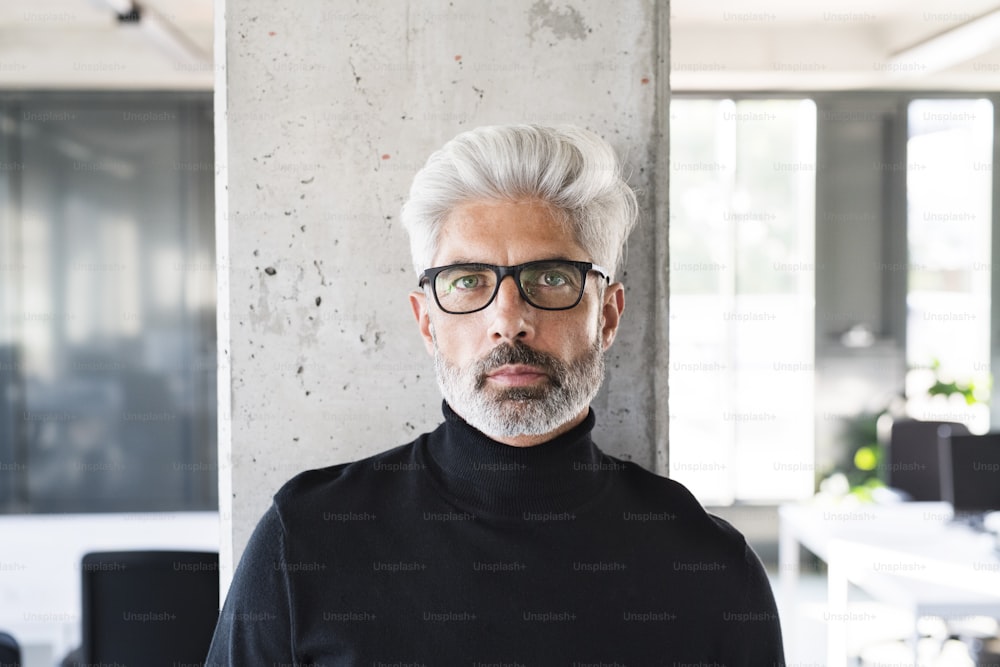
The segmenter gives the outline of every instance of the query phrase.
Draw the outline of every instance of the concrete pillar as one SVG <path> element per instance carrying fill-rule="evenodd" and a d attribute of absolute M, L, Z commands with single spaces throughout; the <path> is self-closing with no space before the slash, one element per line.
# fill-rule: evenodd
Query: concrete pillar
<path fill-rule="evenodd" d="M 643 227 L 632 236 L 625 275 L 628 302 L 623 330 L 609 357 L 609 378 L 595 405 L 599 425 L 595 437 L 606 451 L 652 468 L 666 466 L 666 239 L 668 54 L 666 1 L 632 0 L 628 2 L 513 0 L 492 7 L 472 0 L 376 0 L 362 4 L 334 1 L 217 0 L 217 107 L 220 401 L 220 498 L 223 532 L 223 583 L 278 486 L 300 470 L 354 460 L 405 443 L 440 423 L 440 398 L 406 298 L 416 283 L 398 213 L 412 177 L 431 151 L 462 130 L 480 125 L 510 122 L 582 124 L 606 137 L 624 158 L 643 205 Z"/>

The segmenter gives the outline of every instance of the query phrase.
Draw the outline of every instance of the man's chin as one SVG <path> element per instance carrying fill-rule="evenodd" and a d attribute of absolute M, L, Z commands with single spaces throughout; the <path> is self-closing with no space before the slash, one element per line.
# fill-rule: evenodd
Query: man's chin
<path fill-rule="evenodd" d="M 494 404 L 515 403 L 522 403 L 530 401 L 538 401 L 543 400 L 548 396 L 550 389 L 545 386 L 526 386 L 524 387 L 509 387 L 494 389 L 488 392 L 489 396 L 488 400 Z"/>

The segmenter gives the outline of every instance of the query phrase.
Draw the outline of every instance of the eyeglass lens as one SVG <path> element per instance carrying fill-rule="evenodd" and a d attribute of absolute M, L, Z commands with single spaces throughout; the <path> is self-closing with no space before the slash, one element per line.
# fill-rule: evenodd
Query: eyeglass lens
<path fill-rule="evenodd" d="M 562 309 L 572 307 L 579 299 L 583 289 L 583 273 L 577 266 L 563 262 L 552 261 L 533 263 L 522 268 L 519 277 L 521 291 L 531 305 L 546 309 Z M 485 307 L 493 297 L 496 290 L 497 274 L 492 267 L 479 264 L 468 264 L 448 268 L 437 275 L 434 285 L 437 298 L 442 308 L 453 313 L 471 312 Z"/>

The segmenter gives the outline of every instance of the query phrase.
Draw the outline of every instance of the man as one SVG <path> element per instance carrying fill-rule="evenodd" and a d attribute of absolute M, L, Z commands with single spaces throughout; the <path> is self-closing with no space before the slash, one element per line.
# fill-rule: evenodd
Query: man
<path fill-rule="evenodd" d="M 358 462 L 303 473 L 284 485 L 259 524 L 238 567 L 210 651 L 208 665 L 717 665 L 757 667 L 783 664 L 780 630 L 771 590 L 760 563 L 736 529 L 708 514 L 681 485 L 604 454 L 589 437 L 596 418 L 589 406 L 604 377 L 604 354 L 614 340 L 624 308 L 624 286 L 614 280 L 638 208 L 610 147 L 592 133 L 575 128 L 485 127 L 461 134 L 433 155 L 415 178 L 403 212 L 420 286 L 409 298 L 444 398 L 444 424 L 408 444 Z"/>

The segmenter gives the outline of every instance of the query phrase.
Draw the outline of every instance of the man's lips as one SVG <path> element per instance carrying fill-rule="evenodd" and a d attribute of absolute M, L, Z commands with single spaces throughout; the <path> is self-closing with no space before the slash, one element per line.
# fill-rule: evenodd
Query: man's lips
<path fill-rule="evenodd" d="M 548 374 L 536 367 L 525 365 L 505 365 L 487 374 L 487 378 L 495 383 L 507 386 L 523 386 L 535 384 L 541 381 L 548 379 Z"/>

